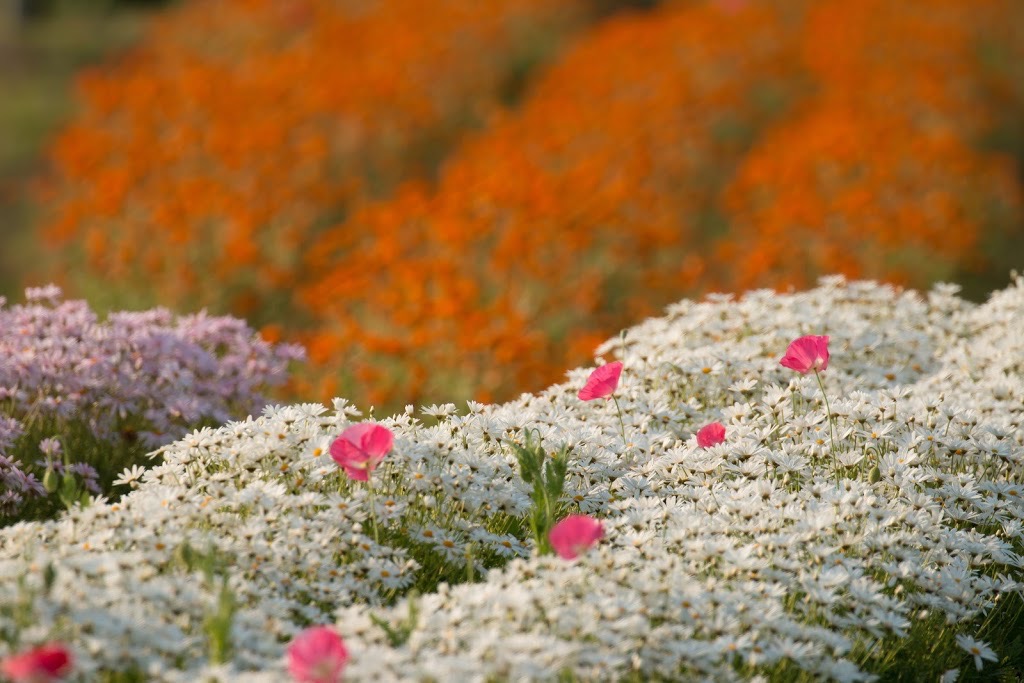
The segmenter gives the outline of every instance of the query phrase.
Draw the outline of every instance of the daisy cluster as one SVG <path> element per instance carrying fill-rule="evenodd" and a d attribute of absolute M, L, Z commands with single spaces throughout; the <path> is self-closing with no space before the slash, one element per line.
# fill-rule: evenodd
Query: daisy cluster
<path fill-rule="evenodd" d="M 64 471 L 65 465 L 59 458 L 69 422 L 84 427 L 93 438 L 105 442 L 128 438 L 150 447 L 165 445 L 208 421 L 222 423 L 259 410 L 267 403 L 262 391 L 285 380 L 289 362 L 304 355 L 300 347 L 268 344 L 239 319 L 201 314 L 176 317 L 165 309 L 112 313 L 103 320 L 83 301 L 63 301 L 60 288 L 52 286 L 26 289 L 27 303 L 7 307 L 0 297 L 0 506 L 7 515 L 14 512 L 24 497 L 44 493 L 40 482 L 13 457 L 22 439 L 52 428 L 54 437 L 47 436 L 37 446 L 45 466 Z M 95 470 L 81 463 L 66 465 L 83 476 L 94 484 Z"/>
<path fill-rule="evenodd" d="M 964 302 L 949 285 L 924 294 L 832 277 L 812 291 L 782 296 L 768 291 L 682 302 L 600 347 L 598 354 L 623 362 L 613 401 L 579 399 L 592 367 L 572 370 L 565 383 L 503 405 L 431 406 L 378 420 L 395 438 L 367 482 L 347 476 L 331 457 L 331 444 L 361 416 L 348 402 L 268 408 L 261 417 L 193 433 L 159 451 L 164 460 L 130 482 L 137 488 L 115 504 L 99 500 L 53 521 L 21 524 L 0 531 L 0 648 L 17 651 L 55 641 L 66 642 L 76 658 L 70 680 L 95 680 L 101 673 L 134 672 L 156 681 L 276 681 L 286 678 L 288 642 L 301 654 L 322 643 L 336 654 L 321 679 L 290 671 L 302 680 L 360 680 L 745 680 L 781 674 L 859 682 L 890 670 L 894 649 L 923 629 L 980 667 L 997 655 L 977 636 L 983 620 L 1021 589 L 1024 515 L 1024 277 L 980 306 Z M 562 512 L 601 520 L 598 544 L 574 560 L 536 552 L 527 524 L 532 492 L 518 472 L 515 445 L 537 443 L 568 458 Z M 826 334 L 831 351 L 819 374 L 799 374 L 778 363 L 791 339 Z"/>

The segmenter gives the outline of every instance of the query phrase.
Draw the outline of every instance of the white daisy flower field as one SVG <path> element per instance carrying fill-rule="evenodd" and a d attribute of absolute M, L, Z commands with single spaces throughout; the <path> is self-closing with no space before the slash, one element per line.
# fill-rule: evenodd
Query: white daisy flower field
<path fill-rule="evenodd" d="M 0 657 L 53 641 L 66 644 L 75 661 L 66 681 L 290 681 L 289 643 L 311 626 L 330 626 L 345 642 L 344 681 L 994 680 L 1024 661 L 1024 558 L 1024 277 L 980 306 L 964 301 L 949 284 L 925 294 L 833 277 L 811 291 L 782 295 L 767 291 L 681 302 L 599 347 L 595 366 L 621 360 L 622 372 L 613 395 L 584 401 L 577 395 L 595 367 L 571 370 L 564 383 L 501 405 L 429 406 L 382 418 L 345 402 L 269 407 L 262 416 L 195 432 L 155 452 L 151 468 L 127 471 L 120 481 L 132 491 L 116 501 L 101 498 L 50 521 L 22 522 L 0 530 Z M 571 560 L 542 550 L 531 527 L 539 500 L 518 459 L 524 449 L 565 463 L 564 481 L 545 513 L 552 518 L 582 515 L 600 521 L 603 536 Z M 365 482 L 348 476 L 332 456 L 332 444 L 344 430 L 360 422 L 377 423 L 393 433 L 393 446 Z M 806 375 L 779 364 L 791 341 L 807 335 L 828 336 L 828 367 Z M 724 440 L 698 441 L 697 432 L 715 422 L 724 427 Z"/>

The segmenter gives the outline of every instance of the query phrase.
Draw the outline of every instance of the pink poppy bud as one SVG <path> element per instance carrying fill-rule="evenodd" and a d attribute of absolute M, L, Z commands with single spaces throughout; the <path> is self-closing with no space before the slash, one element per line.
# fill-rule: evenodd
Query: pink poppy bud
<path fill-rule="evenodd" d="M 780 364 L 803 374 L 816 370 L 824 371 L 828 365 L 829 357 L 828 344 L 829 336 L 816 336 L 810 335 L 796 339 L 790 344 L 784 357 L 780 360 Z"/>
<path fill-rule="evenodd" d="M 550 543 L 558 555 L 564 559 L 574 559 L 594 545 L 603 535 L 603 528 L 600 521 L 584 515 L 571 515 L 558 522 L 551 530 L 549 534 Z"/>
<path fill-rule="evenodd" d="M 341 679 L 341 674 L 350 656 L 341 637 L 331 628 L 324 626 L 306 628 L 292 640 L 287 650 L 289 672 L 297 683 L 338 683 Z"/>
<path fill-rule="evenodd" d="M 350 478 L 360 481 L 367 481 L 370 474 L 386 456 L 393 446 L 393 434 L 385 427 L 372 423 L 360 423 L 347 428 L 330 446 L 331 457 L 342 467 Z"/>
<path fill-rule="evenodd" d="M 615 361 L 595 369 L 589 377 L 585 385 L 578 393 L 578 399 L 588 401 L 607 397 L 613 394 L 617 387 L 623 367 L 623 362 Z"/>
<path fill-rule="evenodd" d="M 63 644 L 55 643 L 41 646 L 23 653 L 7 657 L 0 664 L 0 673 L 16 683 L 47 683 L 58 679 L 69 673 L 73 665 L 71 653 Z"/>
<path fill-rule="evenodd" d="M 725 436 L 726 432 L 725 428 L 721 423 L 713 422 L 701 428 L 696 434 L 698 445 L 702 448 L 707 448 L 716 445 L 725 441 Z"/>

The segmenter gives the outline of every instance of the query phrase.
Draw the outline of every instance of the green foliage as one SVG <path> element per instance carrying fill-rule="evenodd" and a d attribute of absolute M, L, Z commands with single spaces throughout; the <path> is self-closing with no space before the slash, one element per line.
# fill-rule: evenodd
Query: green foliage
<path fill-rule="evenodd" d="M 62 475 L 51 467 L 33 466 L 42 457 L 38 445 L 43 439 L 56 436 L 60 442 L 64 465 L 83 463 L 90 465 L 96 470 L 101 494 L 114 502 L 127 491 L 127 487 L 114 487 L 113 482 L 124 469 L 137 465 L 150 466 L 157 463 L 149 455 L 150 449 L 135 436 L 143 427 L 130 419 L 123 420 L 119 433 L 108 439 L 97 437 L 83 420 L 30 419 L 23 421 L 26 429 L 8 455 L 22 464 L 22 469 L 27 473 L 35 473 L 51 496 L 27 498 L 17 515 L 10 517 L 0 516 L 0 527 L 22 521 L 33 521 L 53 518 L 76 504 L 87 506 L 93 499 L 83 485 L 84 479 L 75 473 Z M 197 428 L 210 425 L 209 420 L 196 424 Z M 0 405 L 0 415 L 6 413 Z"/>
<path fill-rule="evenodd" d="M 85 508 L 92 500 L 91 496 L 80 483 L 76 477 L 72 475 L 63 477 L 58 492 L 58 497 L 66 509 L 70 509 L 76 505 L 80 505 Z"/>
<path fill-rule="evenodd" d="M 225 575 L 222 579 L 216 609 L 207 616 L 204 621 L 204 629 L 208 638 L 210 661 L 217 665 L 230 661 L 232 652 L 231 629 L 233 618 L 238 606 L 233 591 L 229 588 L 227 578 Z"/>
<path fill-rule="evenodd" d="M 532 486 L 532 506 L 529 515 L 530 528 L 537 547 L 540 554 L 551 554 L 553 550 L 548 539 L 549 532 L 561 515 L 563 507 L 559 502 L 563 494 L 567 468 L 567 448 L 563 446 L 557 453 L 549 456 L 542 446 L 539 435 L 534 443 L 530 432 L 526 431 L 523 445 L 511 442 L 516 455 L 523 481 Z"/>
<path fill-rule="evenodd" d="M 377 615 L 370 613 L 370 620 L 385 632 L 392 647 L 399 647 L 405 644 L 418 623 L 419 609 L 417 599 L 418 595 L 413 591 L 408 598 L 408 614 L 400 623 L 394 626 Z"/>
<path fill-rule="evenodd" d="M 206 615 L 203 624 L 204 631 L 207 637 L 210 661 L 215 664 L 230 662 L 232 651 L 231 630 L 233 619 L 238 607 L 238 601 L 228 583 L 228 571 L 231 565 L 231 558 L 211 545 L 206 551 L 197 551 L 186 541 L 175 550 L 175 559 L 189 572 L 198 571 L 202 573 L 206 585 L 212 588 L 219 581 L 219 589 L 216 607 Z"/>
<path fill-rule="evenodd" d="M 120 438 L 109 441 L 95 437 L 84 423 L 71 421 L 60 426 L 47 420 L 47 424 L 31 423 L 9 454 L 12 459 L 19 461 L 25 473 L 35 473 L 41 480 L 48 495 L 44 497 L 28 497 L 18 513 L 12 517 L 0 516 L 0 527 L 22 521 L 33 521 L 54 518 L 61 512 L 78 504 L 86 507 L 93 499 L 84 486 L 84 478 L 77 474 L 65 472 L 62 476 L 53 466 L 35 467 L 34 463 L 40 460 L 39 441 L 59 433 L 65 466 L 77 462 L 89 464 L 97 470 L 100 489 L 108 498 L 117 499 L 120 492 L 112 492 L 112 482 L 122 470 L 133 465 L 147 464 L 146 455 L 148 449 L 139 443 Z"/>

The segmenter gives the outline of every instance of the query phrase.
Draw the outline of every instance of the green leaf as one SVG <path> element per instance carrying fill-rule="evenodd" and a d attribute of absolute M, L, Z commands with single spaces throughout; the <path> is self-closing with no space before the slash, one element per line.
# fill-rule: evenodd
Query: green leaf
<path fill-rule="evenodd" d="M 44 474 L 42 482 L 45 490 L 51 494 L 56 491 L 60 483 L 60 475 L 58 475 L 54 469 L 48 467 Z"/>
<path fill-rule="evenodd" d="M 56 576 L 56 571 L 52 562 L 46 565 L 43 572 L 44 590 L 44 594 L 48 595 L 52 589 Z"/>
<path fill-rule="evenodd" d="M 400 647 L 407 642 L 418 622 L 419 609 L 417 599 L 418 595 L 414 590 L 410 595 L 408 601 L 408 615 L 399 625 L 393 626 L 382 618 L 372 613 L 369 614 L 371 621 L 385 632 L 391 647 Z"/>
<path fill-rule="evenodd" d="M 215 664 L 223 663 L 230 660 L 232 645 L 230 635 L 233 618 L 237 608 L 237 602 L 235 596 L 228 586 L 227 577 L 223 577 L 221 584 L 216 611 L 205 618 L 204 625 L 209 641 L 211 662 Z"/>

